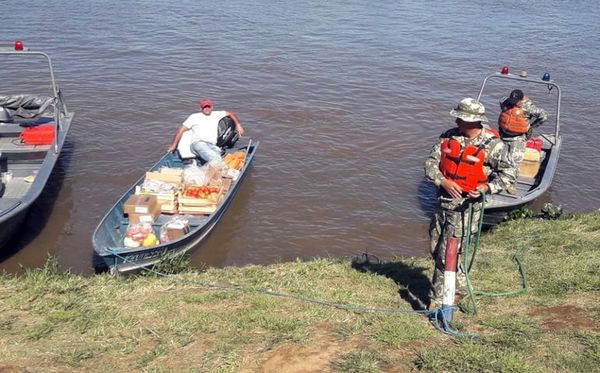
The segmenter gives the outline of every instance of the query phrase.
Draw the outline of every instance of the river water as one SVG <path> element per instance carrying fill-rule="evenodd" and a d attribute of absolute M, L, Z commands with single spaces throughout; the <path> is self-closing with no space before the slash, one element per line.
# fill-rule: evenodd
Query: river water
<path fill-rule="evenodd" d="M 26 2 L 9 1 L 0 30 L 1 42 L 23 41 L 30 49 L 45 51 L 52 57 L 68 108 L 76 113 L 65 150 L 47 187 L 0 266 L 10 272 L 43 265 L 49 254 L 57 257 L 62 268 L 91 274 L 93 252 L 90 241 L 94 228 L 116 199 L 164 153 L 178 125 L 196 109 L 199 98 L 211 97 L 217 109 L 236 112 L 250 137 L 261 142 L 253 167 L 228 211 L 205 243 L 192 252 L 192 263 L 218 266 L 261 264 L 316 257 L 356 255 L 366 250 L 385 259 L 395 255 L 426 255 L 428 222 L 434 198 L 431 186 L 423 181 L 423 161 L 439 134 L 454 124 L 448 112 L 462 97 L 476 95 L 483 77 L 508 64 L 514 73 L 525 68 L 532 77 L 548 71 L 563 90 L 561 122 L 564 139 L 557 175 L 543 202 L 559 203 L 569 212 L 599 209 L 596 140 L 600 104 L 597 93 L 600 74 L 599 3 L 580 1 L 384 1 L 223 1 L 93 0 L 88 2 L 33 0 Z M 542 92 L 529 94 L 539 103 L 553 102 Z"/>

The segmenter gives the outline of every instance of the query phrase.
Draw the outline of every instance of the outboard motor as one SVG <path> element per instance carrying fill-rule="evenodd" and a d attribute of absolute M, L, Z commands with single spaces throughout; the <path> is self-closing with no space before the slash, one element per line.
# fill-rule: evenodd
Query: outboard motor
<path fill-rule="evenodd" d="M 226 116 L 220 120 L 218 124 L 218 128 L 217 141 L 216 146 L 223 148 L 232 148 L 239 139 L 239 135 L 235 129 L 235 125 L 230 117 Z"/>
<path fill-rule="evenodd" d="M 5 108 L 1 106 L 0 107 L 0 123 L 9 123 L 13 122 L 13 120 L 12 116 L 9 111 Z"/>

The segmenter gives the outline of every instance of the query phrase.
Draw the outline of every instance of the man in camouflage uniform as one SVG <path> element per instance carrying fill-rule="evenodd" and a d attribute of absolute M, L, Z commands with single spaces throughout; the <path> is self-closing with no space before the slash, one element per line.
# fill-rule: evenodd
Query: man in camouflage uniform
<path fill-rule="evenodd" d="M 499 129 L 500 137 L 505 144 L 507 153 L 511 158 L 515 165 L 518 171 L 520 164 L 524 157 L 527 140 L 532 136 L 532 129 L 537 127 L 544 123 L 547 119 L 548 115 L 545 110 L 536 106 L 530 98 L 525 96 L 521 90 L 516 89 L 511 92 L 509 97 L 501 100 L 500 106 L 502 112 L 516 106 L 522 109 L 525 117 L 529 123 L 529 127 L 527 133 L 523 134 L 511 134 L 506 132 L 501 128 Z M 507 190 L 514 194 L 514 186 L 510 186 Z"/>
<path fill-rule="evenodd" d="M 497 193 L 516 182 L 516 171 L 512 162 L 507 158 L 503 142 L 492 133 L 484 129 L 482 123 L 487 121 L 484 105 L 472 98 L 466 98 L 461 100 L 456 108 L 450 111 L 450 115 L 456 118 L 457 128 L 453 128 L 443 133 L 433 148 L 425 163 L 425 174 L 427 178 L 440 188 L 439 204 L 432 219 L 430 227 L 430 248 L 434 263 L 434 271 L 432 279 L 432 289 L 430 293 L 430 308 L 441 306 L 446 244 L 447 237 L 452 236 L 460 238 L 462 242 L 465 237 L 477 231 L 479 218 L 481 213 L 480 193 L 478 189 L 482 190 L 486 193 Z M 449 139 L 453 139 L 459 142 L 462 150 L 469 145 L 479 148 L 484 152 L 483 171 L 488 180 L 478 186 L 478 188 L 467 193 L 454 181 L 444 176 L 440 168 L 440 162 L 442 158 L 442 144 Z M 464 268 L 460 268 L 457 273 L 457 294 L 463 294 L 466 290 Z M 468 220 L 467 212 L 469 205 L 473 205 L 471 227 L 466 227 Z M 492 173 L 496 174 L 494 178 L 488 178 Z"/>

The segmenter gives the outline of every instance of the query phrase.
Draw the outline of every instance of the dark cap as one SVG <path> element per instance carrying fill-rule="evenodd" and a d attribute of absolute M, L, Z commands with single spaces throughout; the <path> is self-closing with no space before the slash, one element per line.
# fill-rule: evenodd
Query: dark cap
<path fill-rule="evenodd" d="M 517 100 L 522 100 L 524 96 L 524 95 L 523 91 L 519 89 L 514 89 L 510 94 L 510 98 L 513 98 Z"/>

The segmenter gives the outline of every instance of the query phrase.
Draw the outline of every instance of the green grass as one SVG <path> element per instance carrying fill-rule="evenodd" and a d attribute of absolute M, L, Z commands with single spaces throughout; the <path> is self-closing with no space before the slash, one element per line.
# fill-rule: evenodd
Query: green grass
<path fill-rule="evenodd" d="M 305 363 L 316 371 L 357 372 L 415 371 L 434 372 L 594 372 L 600 365 L 600 333 L 597 324 L 600 313 L 600 214 L 566 216 L 554 221 L 527 219 L 507 222 L 483 237 L 472 277 L 475 289 L 501 291 L 519 289 L 520 280 L 511 256 L 514 251 L 521 252 L 529 281 L 529 291 L 517 297 L 505 298 L 477 297 L 479 314 L 475 315 L 456 312 L 454 326 L 462 332 L 478 334 L 474 341 L 455 340 L 436 331 L 424 316 L 415 313 L 367 312 L 332 307 L 331 303 L 407 311 L 423 308 L 429 286 L 430 262 L 428 258 L 396 258 L 387 262 L 351 262 L 347 259 L 331 258 L 238 268 L 189 270 L 189 264 L 176 259 L 165 264 L 164 271 L 183 271 L 184 282 L 153 275 L 119 278 L 103 275 L 86 277 L 60 272 L 56 260 L 50 259 L 44 268 L 27 270 L 22 276 L 0 275 L 0 367 L 13 366 L 23 370 L 86 371 L 140 371 L 149 372 L 198 371 L 221 372 L 260 371 L 271 363 L 281 371 L 286 371 L 286 364 Z M 322 305 L 305 301 L 307 297 L 325 301 Z"/>
<path fill-rule="evenodd" d="M 600 372 L 600 336 L 598 333 L 582 332 L 576 332 L 572 331 L 563 333 L 559 336 L 560 341 L 554 343 L 551 350 L 552 358 L 550 362 L 554 364 L 555 370 L 559 370 L 571 372 Z"/>
<path fill-rule="evenodd" d="M 482 337 L 481 342 L 495 347 L 499 350 L 508 351 L 525 352 L 532 349 L 539 342 L 540 334 L 540 329 L 533 321 L 520 314 L 506 314 L 495 316 L 487 316 L 481 323 L 482 325 L 490 328 L 493 334 Z"/>
<path fill-rule="evenodd" d="M 463 342 L 458 344 L 453 348 L 436 348 L 421 351 L 415 361 L 415 366 L 423 371 L 442 372 L 454 372 L 458 373 L 467 372 L 496 372 L 527 373 L 542 372 L 543 370 L 525 361 L 525 357 L 520 354 L 513 352 L 501 352 L 497 351 L 488 345 L 475 342 Z"/>
<path fill-rule="evenodd" d="M 372 338 L 386 347 L 395 348 L 400 348 L 408 342 L 426 340 L 430 338 L 435 332 L 430 328 L 428 323 L 425 318 L 417 319 L 412 315 L 390 316 L 381 317 L 379 322 L 377 323 L 377 327 L 372 330 Z"/>
<path fill-rule="evenodd" d="M 380 367 L 386 362 L 378 353 L 371 351 L 357 351 L 359 352 L 354 352 L 343 355 L 337 360 L 333 362 L 332 367 L 335 372 L 354 373 L 376 373 L 381 372 Z"/>

